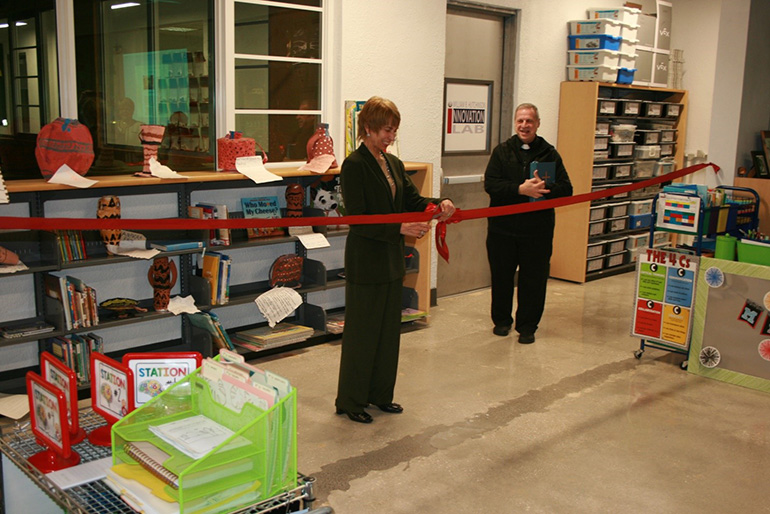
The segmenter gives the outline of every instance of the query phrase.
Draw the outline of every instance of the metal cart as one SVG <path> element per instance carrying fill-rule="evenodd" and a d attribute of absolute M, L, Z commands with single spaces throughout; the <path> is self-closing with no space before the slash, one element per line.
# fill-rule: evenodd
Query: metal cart
<path fill-rule="evenodd" d="M 136 513 L 123 500 L 100 480 L 95 481 L 63 490 L 28 462 L 27 458 L 43 450 L 37 443 L 34 435 L 28 427 L 18 426 L 6 428 L 0 441 L 3 463 L 3 507 L 10 503 L 17 505 L 24 500 L 25 512 L 43 512 L 33 505 L 35 499 L 47 496 L 49 509 L 57 507 L 68 514 L 131 514 Z M 297 487 L 238 510 L 233 514 L 280 514 L 312 509 L 314 499 L 314 478 L 299 474 Z M 84 463 L 111 456 L 111 448 L 91 445 L 87 439 L 73 447 Z M 88 432 L 105 424 L 104 419 L 89 409 L 81 411 L 80 424 Z M 328 507 L 311 512 L 318 514 L 332 512 Z M 2 512 L 13 513 L 4 508 L 0 508 Z"/>
<path fill-rule="evenodd" d="M 731 235 L 737 237 L 746 236 L 750 231 L 758 229 L 759 195 L 753 189 L 740 187 L 726 186 L 717 186 L 716 190 L 724 197 L 723 205 L 704 207 L 702 199 L 696 194 L 680 192 L 670 193 L 697 201 L 698 207 L 698 220 L 691 230 L 678 230 L 660 226 L 658 222 L 658 206 L 660 194 L 656 195 L 652 205 L 650 229 L 648 244 L 649 248 L 653 248 L 656 230 L 679 234 L 693 236 L 694 240 L 692 246 L 678 246 L 676 250 L 693 254 L 699 257 L 702 253 L 704 245 L 704 240 L 712 239 L 719 235 Z M 639 350 L 634 350 L 634 355 L 637 359 L 641 358 L 646 347 L 660 349 L 687 356 L 679 367 L 686 370 L 689 356 L 689 343 L 686 350 L 657 341 L 641 339 Z"/>

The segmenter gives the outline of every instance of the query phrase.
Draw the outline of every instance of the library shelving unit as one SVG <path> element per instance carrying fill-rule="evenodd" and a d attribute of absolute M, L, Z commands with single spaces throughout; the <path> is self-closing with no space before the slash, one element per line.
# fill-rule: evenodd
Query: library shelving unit
<path fill-rule="evenodd" d="M 217 172 L 183 172 L 187 179 L 142 178 L 126 175 L 87 177 L 99 181 L 93 187 L 82 189 L 48 183 L 41 179 L 6 181 L 11 203 L 0 207 L 0 215 L 18 216 L 17 211 L 24 210 L 30 217 L 46 217 L 46 204 L 53 201 L 93 198 L 94 206 L 98 198 L 107 195 L 119 196 L 163 194 L 174 195 L 179 218 L 185 216 L 193 199 L 212 192 L 228 198 L 229 208 L 239 205 L 244 188 L 278 187 L 293 183 L 307 187 L 319 179 L 319 175 L 292 168 L 271 170 L 281 176 L 283 181 L 256 185 L 241 174 Z M 89 258 L 70 262 L 63 258 L 56 235 L 40 230 L 0 231 L 0 245 L 17 253 L 28 268 L 23 274 L 32 274 L 33 291 L 21 290 L 9 293 L 20 297 L 34 295 L 34 311 L 13 319 L 0 319 L 0 324 L 44 319 L 56 327 L 53 332 L 10 339 L 0 338 L 0 348 L 18 345 L 36 345 L 38 353 L 45 350 L 47 338 L 87 332 L 99 333 L 100 329 L 172 318 L 173 313 L 152 311 L 152 298 L 138 298 L 140 306 L 149 307 L 148 312 L 117 319 L 100 310 L 100 323 L 96 326 L 67 330 L 61 305 L 46 296 L 43 278 L 48 271 L 76 275 L 80 269 L 97 266 L 108 267 L 112 277 L 122 277 L 124 270 L 119 266 L 135 263 L 135 259 L 107 254 L 97 231 L 83 231 Z M 310 278 L 299 291 L 305 302 L 297 309 L 295 318 L 288 320 L 314 327 L 314 335 L 306 341 L 282 348 L 272 349 L 265 354 L 321 343 L 339 336 L 326 331 L 327 309 L 307 302 L 307 294 L 345 286 L 344 278 L 338 276 L 342 269 L 327 269 L 325 263 L 313 258 L 313 250 L 308 253 L 296 237 L 290 236 L 251 240 L 234 236 L 232 245 L 208 248 L 226 253 L 231 250 L 247 249 L 250 259 L 240 265 L 269 267 L 273 258 L 268 247 L 279 244 L 293 244 L 294 253 L 305 256 L 308 265 L 304 273 Z M 246 304 L 270 288 L 266 276 L 253 281 L 231 284 L 231 301 L 223 305 L 212 305 L 205 301 L 205 286 L 195 273 L 193 257 L 201 249 L 160 253 L 177 260 L 179 296 L 193 295 L 200 310 L 225 309 L 232 305 Z M 432 244 L 429 237 L 418 240 L 407 238 L 406 244 L 412 256 L 404 282 L 404 305 L 428 313 L 430 304 L 430 268 Z M 195 329 L 185 315 L 179 316 L 181 337 L 170 340 L 162 333 L 158 334 L 159 340 L 131 351 L 200 351 L 204 356 L 212 354 L 211 338 L 205 332 Z M 432 164 L 408 162 L 405 167 L 422 195 L 430 196 L 432 185 Z M 37 365 L 4 370 L 0 386 L 1 392 L 20 392 L 24 390 L 24 375 L 29 370 L 37 370 Z M 194 239 L 208 241 L 205 231 L 149 231 L 147 239 Z M 104 340 L 104 351 L 118 359 L 126 350 L 115 350 L 116 341 Z M 346 237 L 347 229 L 328 229 L 321 230 L 330 238 Z M 258 323 L 226 328 L 231 332 L 257 327 Z M 143 214 L 128 214 L 123 201 L 123 218 L 140 218 Z M 146 270 L 143 275 L 129 278 L 147 283 Z M 0 282 L 18 274 L 0 274 Z M 334 261 L 342 262 L 342 255 L 334 255 Z M 331 169 L 328 174 L 337 175 L 340 169 Z M 319 211 L 308 211 L 308 215 L 319 215 Z M 107 299 L 97 295 L 98 301 Z"/>
<path fill-rule="evenodd" d="M 558 136 L 558 149 L 570 177 L 575 195 L 644 180 L 652 175 L 672 171 L 683 167 L 688 97 L 687 91 L 606 83 L 569 81 L 561 83 Z M 581 283 L 606 276 L 633 270 L 635 266 L 630 245 L 622 248 L 622 240 L 630 241 L 649 231 L 649 225 L 635 226 L 632 208 L 634 203 L 649 205 L 657 190 L 634 190 L 623 198 L 611 197 L 590 203 L 580 203 L 557 208 L 554 247 L 550 275 L 555 278 Z M 617 125 L 634 125 L 634 136 L 625 144 L 614 142 L 613 131 Z M 651 148 L 656 151 L 648 156 L 642 150 Z M 643 141 L 647 136 L 655 136 L 657 140 Z M 659 156 L 668 156 L 664 162 L 658 162 Z"/>

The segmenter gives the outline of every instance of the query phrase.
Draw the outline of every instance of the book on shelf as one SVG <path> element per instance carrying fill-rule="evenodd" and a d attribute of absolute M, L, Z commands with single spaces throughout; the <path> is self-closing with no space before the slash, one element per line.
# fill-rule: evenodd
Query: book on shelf
<path fill-rule="evenodd" d="M 202 241 L 166 240 L 168 241 L 152 241 L 149 243 L 151 248 L 166 252 L 183 250 L 194 249 L 200 249 L 204 246 Z"/>
<path fill-rule="evenodd" d="M 263 197 L 255 197 L 241 198 L 241 202 L 244 218 L 252 218 L 265 219 L 282 218 L 277 196 L 265 196 Z M 284 229 L 280 227 L 250 227 L 246 229 L 247 231 L 247 237 L 251 239 L 263 237 L 280 236 L 284 234 Z"/>
<path fill-rule="evenodd" d="M 273 328 L 267 326 L 236 332 L 236 339 L 244 342 L 258 345 L 262 350 L 276 346 L 301 342 L 313 335 L 313 328 L 289 323 L 279 323 Z"/>
<path fill-rule="evenodd" d="M 13 339 L 52 332 L 55 328 L 54 326 L 42 320 L 25 320 L 23 321 L 19 321 L 6 323 L 0 326 L 0 337 L 8 339 Z"/>
<path fill-rule="evenodd" d="M 335 334 L 341 334 L 344 329 L 344 313 L 339 314 L 331 315 L 327 317 L 326 325 L 326 329 L 328 333 Z"/>
<path fill-rule="evenodd" d="M 90 358 L 92 353 L 103 353 L 103 341 L 102 337 L 94 333 L 89 333 L 85 334 L 72 334 L 46 339 L 46 349 L 68 367 L 75 372 L 80 385 L 90 383 Z"/>
<path fill-rule="evenodd" d="M 213 319 L 211 313 L 200 312 L 192 314 L 188 314 L 188 318 L 193 326 L 200 328 L 209 334 L 215 347 L 218 348 L 234 349 L 232 342 L 224 330 L 219 329 Z"/>
<path fill-rule="evenodd" d="M 226 204 L 217 204 L 205 202 L 199 202 L 195 205 L 202 208 L 207 215 L 206 217 L 216 219 L 228 219 L 228 209 Z M 229 246 L 231 243 L 231 236 L 229 228 L 216 229 L 215 235 L 216 237 L 210 241 L 210 245 L 221 246 Z"/>
<path fill-rule="evenodd" d="M 221 256 L 218 252 L 206 252 L 201 259 L 202 263 L 200 269 L 201 275 L 208 283 L 210 287 L 210 305 L 216 305 L 219 288 L 219 268 Z"/>
<path fill-rule="evenodd" d="M 231 271 L 232 260 L 230 256 L 226 254 L 220 254 L 219 267 L 218 273 L 219 277 L 217 295 L 217 304 L 223 305 L 229 303 L 229 283 Z"/>
<path fill-rule="evenodd" d="M 72 313 L 70 309 L 70 296 L 66 276 L 52 273 L 47 273 L 43 275 L 44 291 L 47 296 L 57 301 L 61 304 L 65 325 L 65 330 L 72 330 L 73 326 Z"/>

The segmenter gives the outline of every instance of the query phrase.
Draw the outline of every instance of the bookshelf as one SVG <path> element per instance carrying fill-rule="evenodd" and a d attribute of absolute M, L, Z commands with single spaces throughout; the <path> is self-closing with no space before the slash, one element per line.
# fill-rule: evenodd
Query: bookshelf
<path fill-rule="evenodd" d="M 85 231 L 84 236 L 88 259 L 71 261 L 63 259 L 55 236 L 47 231 L 22 230 L 0 232 L 0 245 L 17 253 L 29 269 L 19 273 L 0 275 L 0 281 L 8 285 L 0 295 L 0 303 L 29 303 L 22 313 L 6 313 L 0 324 L 44 318 L 56 326 L 54 332 L 11 339 L 0 338 L 0 358 L 19 349 L 35 356 L 44 350 L 46 338 L 82 332 L 99 332 L 107 329 L 125 332 L 141 331 L 153 335 L 139 346 L 125 347 L 122 341 L 104 337 L 105 353 L 118 359 L 125 351 L 200 351 L 204 356 L 212 353 L 210 336 L 194 329 L 185 317 L 152 310 L 152 291 L 146 276 L 151 261 L 107 254 L 97 231 Z M 71 204 L 82 211 L 69 217 L 94 217 L 97 199 L 106 194 L 121 197 L 124 218 L 186 217 L 187 206 L 210 196 L 221 198 L 235 210 L 240 210 L 240 198 L 249 195 L 247 188 L 283 188 L 290 183 L 299 183 L 306 188 L 318 180 L 318 175 L 291 168 L 273 170 L 284 181 L 259 186 L 237 173 L 197 171 L 182 173 L 187 179 L 164 179 L 127 176 L 88 176 L 99 183 L 85 190 L 47 183 L 40 178 L 6 182 L 11 204 L 0 205 L 0 216 L 19 216 L 18 211 L 29 217 L 59 217 L 63 208 Z M 304 255 L 311 264 L 305 271 L 314 278 L 300 291 L 305 301 L 297 311 L 295 321 L 315 327 L 314 336 L 302 343 L 283 348 L 271 349 L 270 353 L 321 343 L 340 336 L 325 331 L 326 312 L 340 310 L 341 306 L 325 304 L 324 293 L 335 290 L 343 297 L 344 280 L 337 275 L 342 269 L 346 229 L 324 229 L 328 239 L 336 243 L 332 250 L 306 252 L 295 236 L 259 239 L 234 238 L 232 245 L 211 248 L 223 252 L 241 252 L 241 280 L 232 284 L 232 301 L 224 306 L 195 301 L 201 310 L 211 309 L 221 316 L 231 309 L 248 308 L 257 296 L 268 289 L 266 272 L 278 252 L 292 251 Z M 120 281 L 143 286 L 138 294 L 125 293 L 150 310 L 123 319 L 108 316 L 96 326 L 66 330 L 60 306 L 46 298 L 42 276 L 50 272 L 76 276 L 98 274 L 98 279 L 83 278 L 98 291 L 119 288 Z M 430 302 L 430 269 L 432 242 L 427 238 L 416 240 L 407 238 L 407 246 L 415 249 L 418 255 L 404 280 L 406 306 L 429 312 Z M 175 259 L 180 275 L 172 296 L 197 296 L 202 286 L 193 266 L 202 249 L 188 249 L 160 253 Z M 37 369 L 37 362 L 32 358 L 3 369 L 0 392 L 23 392 L 25 371 Z M 430 196 L 432 187 L 432 164 L 409 162 L 405 167 L 423 195 Z M 165 215 L 153 215 L 154 211 L 132 208 L 132 204 L 157 197 L 171 198 L 173 205 L 164 206 Z M 152 239 L 207 239 L 201 231 L 149 231 Z M 238 319 L 226 327 L 229 333 L 259 325 L 252 320 Z M 118 295 L 114 291 L 97 296 L 99 302 Z M 322 296 L 313 304 L 307 296 Z M 179 333 L 169 335 L 169 326 Z M 339 174 L 338 168 L 327 173 Z"/>

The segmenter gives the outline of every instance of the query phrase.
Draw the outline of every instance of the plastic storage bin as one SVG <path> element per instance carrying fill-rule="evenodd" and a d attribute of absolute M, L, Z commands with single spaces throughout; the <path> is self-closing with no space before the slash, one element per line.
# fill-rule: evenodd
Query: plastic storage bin
<path fill-rule="evenodd" d="M 614 164 L 612 171 L 612 179 L 619 179 L 628 178 L 632 176 L 633 164 L 629 163 L 625 163 L 621 164 Z"/>
<path fill-rule="evenodd" d="M 614 36 L 602 34 L 595 34 L 591 35 L 568 35 L 569 45 L 569 50 L 580 50 L 589 49 L 594 50 L 599 49 L 616 50 L 620 50 L 621 40 L 620 36 Z"/>
<path fill-rule="evenodd" d="M 622 265 L 625 263 L 626 252 L 622 251 L 621 253 L 605 256 L 605 268 L 610 268 Z"/>
<path fill-rule="evenodd" d="M 609 178 L 610 174 L 610 165 L 606 164 L 600 165 L 594 165 L 592 169 L 592 180 L 605 180 Z"/>
<path fill-rule="evenodd" d="M 666 232 L 656 231 L 653 237 L 653 246 L 656 247 L 666 246 L 670 244 L 671 240 L 672 234 Z"/>
<path fill-rule="evenodd" d="M 610 154 L 613 158 L 630 157 L 634 156 L 634 143 L 630 142 L 626 142 L 620 143 L 610 142 Z"/>
<path fill-rule="evenodd" d="M 649 160 L 645 161 L 634 161 L 634 178 L 649 178 L 653 176 L 654 172 L 655 165 L 655 161 Z"/>
<path fill-rule="evenodd" d="M 577 65 L 579 66 L 567 66 L 567 71 L 568 79 L 572 81 L 592 81 L 612 83 L 616 81 L 618 70 L 617 66 Z"/>
<path fill-rule="evenodd" d="M 636 52 L 638 41 L 637 39 L 630 39 L 621 36 L 620 43 L 618 46 L 617 50 L 625 54 L 636 54 Z"/>
<path fill-rule="evenodd" d="M 637 38 L 639 26 L 637 24 L 633 24 L 624 22 L 621 22 L 621 31 L 620 36 L 625 39 L 630 40 L 636 40 Z"/>
<path fill-rule="evenodd" d="M 649 199 L 645 200 L 634 200 L 630 202 L 629 209 L 629 215 L 651 214 L 652 208 L 653 199 Z"/>
<path fill-rule="evenodd" d="M 625 124 L 613 123 L 610 128 L 610 132 L 612 137 L 612 142 L 620 143 L 621 142 L 633 142 L 636 128 L 636 126 L 632 124 Z"/>
<path fill-rule="evenodd" d="M 660 131 L 654 130 L 637 130 L 635 134 L 635 142 L 640 145 L 651 145 L 658 144 L 660 139 Z"/>
<path fill-rule="evenodd" d="M 593 154 L 594 156 L 594 161 L 598 161 L 605 160 L 609 159 L 609 150 L 595 150 Z"/>
<path fill-rule="evenodd" d="M 616 82 L 620 84 L 630 84 L 633 82 L 634 74 L 636 70 L 635 69 L 631 69 L 620 67 L 618 71 Z"/>
<path fill-rule="evenodd" d="M 587 246 L 587 258 L 591 259 L 593 258 L 600 257 L 604 255 L 604 249 L 605 243 L 601 241 L 593 243 L 589 243 Z"/>
<path fill-rule="evenodd" d="M 656 145 L 640 145 L 635 147 L 634 154 L 635 158 L 640 159 L 658 159 L 661 154 L 661 147 Z"/>
<path fill-rule="evenodd" d="M 665 143 L 661 143 L 660 146 L 660 156 L 664 157 L 668 156 L 672 156 L 675 152 L 675 143 L 671 142 L 667 142 Z"/>
<path fill-rule="evenodd" d="M 620 52 L 609 50 L 572 50 L 568 52 L 568 65 L 587 65 L 610 66 L 617 66 L 619 62 Z"/>
<path fill-rule="evenodd" d="M 660 142 L 673 142 L 676 140 L 676 136 L 677 130 L 675 129 L 660 129 Z"/>
<path fill-rule="evenodd" d="M 605 219 L 597 221 L 589 222 L 589 237 L 602 235 L 605 233 L 606 223 Z"/>
<path fill-rule="evenodd" d="M 626 247 L 627 235 L 622 237 L 616 238 L 606 240 L 604 249 L 606 254 L 614 254 L 625 251 Z"/>
<path fill-rule="evenodd" d="M 672 160 L 662 160 L 655 162 L 654 171 L 654 176 L 658 176 L 666 174 L 671 172 L 675 170 L 675 162 Z"/>
<path fill-rule="evenodd" d="M 604 220 L 607 216 L 607 207 L 603 205 L 599 206 L 592 206 L 589 211 L 590 212 L 589 219 L 591 221 L 599 221 Z"/>
<path fill-rule="evenodd" d="M 625 230 L 629 228 L 629 216 L 622 216 L 624 217 L 612 218 L 607 220 L 607 232 L 611 233 L 620 232 Z"/>
<path fill-rule="evenodd" d="M 662 117 L 664 104 L 660 102 L 644 101 L 643 104 L 643 115 L 649 117 Z"/>
<path fill-rule="evenodd" d="M 630 193 L 628 192 L 624 193 L 615 194 L 609 198 L 616 199 L 624 199 L 628 197 Z M 614 184 L 614 187 L 618 187 L 630 185 L 632 183 L 630 182 L 623 182 L 625 183 L 620 183 Z"/>
<path fill-rule="evenodd" d="M 648 214 L 629 215 L 629 229 L 634 229 L 649 228 L 651 222 L 651 218 L 652 217 L 651 213 Z"/>
<path fill-rule="evenodd" d="M 621 68 L 625 68 L 629 70 L 633 70 L 636 69 L 636 54 L 626 54 L 618 52 L 618 58 L 617 65 Z"/>
<path fill-rule="evenodd" d="M 607 204 L 606 206 L 608 210 L 607 216 L 611 218 L 615 218 L 624 216 L 628 215 L 629 205 L 630 202 L 626 201 L 627 202 L 622 202 Z"/>
<path fill-rule="evenodd" d="M 607 150 L 609 147 L 610 136 L 602 136 L 596 135 L 594 141 L 594 150 Z"/>
<path fill-rule="evenodd" d="M 571 35 L 607 35 L 620 37 L 623 24 L 616 20 L 608 18 L 599 18 L 601 19 L 578 20 L 568 21 L 569 29 Z"/>
<path fill-rule="evenodd" d="M 639 116 L 641 113 L 642 100 L 620 100 L 620 108 L 618 114 L 625 116 Z"/>
<path fill-rule="evenodd" d="M 627 236 L 626 243 L 626 249 L 631 250 L 635 250 L 639 248 L 645 248 L 649 246 L 649 236 L 648 232 L 643 234 L 632 234 Z"/>
<path fill-rule="evenodd" d="M 670 118 L 679 118 L 683 104 L 673 103 L 666 103 L 665 106 L 665 117 Z"/>
<path fill-rule="evenodd" d="M 618 101 L 614 99 L 598 98 L 598 104 L 597 111 L 599 115 L 615 115 L 616 113 Z"/>
<path fill-rule="evenodd" d="M 595 135 L 610 135 L 610 121 L 605 121 L 597 120 L 596 125 L 595 131 Z"/>
<path fill-rule="evenodd" d="M 599 271 L 603 268 L 604 264 L 604 256 L 595 258 L 587 259 L 586 264 L 586 271 L 587 273 Z"/>
<path fill-rule="evenodd" d="M 638 9 L 624 6 L 623 7 L 613 8 L 592 8 L 587 10 L 588 19 L 607 18 L 623 22 L 636 25 L 638 22 L 639 14 L 642 12 Z"/>

